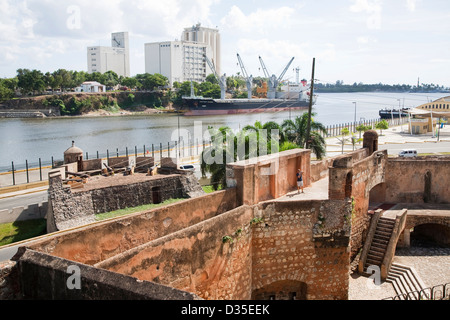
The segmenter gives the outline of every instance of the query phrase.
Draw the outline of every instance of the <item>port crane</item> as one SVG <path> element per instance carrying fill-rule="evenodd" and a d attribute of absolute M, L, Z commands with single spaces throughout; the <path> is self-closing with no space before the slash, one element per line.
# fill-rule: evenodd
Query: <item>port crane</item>
<path fill-rule="evenodd" d="M 247 72 L 243 63 L 241 59 L 239 54 L 237 54 L 237 57 L 242 71 L 244 78 L 245 76 L 246 82 L 248 95 L 248 99 L 252 99 L 252 85 L 253 79 L 252 75 L 248 76 Z"/>
<path fill-rule="evenodd" d="M 220 77 L 217 72 L 215 68 L 213 63 L 210 61 L 206 55 L 205 53 L 204 55 L 203 55 L 208 64 L 210 68 L 213 72 L 215 76 L 218 81 L 221 91 L 221 99 L 223 100 L 225 99 L 226 83 L 226 74 Z"/>
<path fill-rule="evenodd" d="M 275 74 L 271 76 L 269 76 L 269 74 L 261 57 L 259 57 L 260 62 L 264 72 L 265 76 L 269 78 L 268 95 L 266 96 L 270 99 L 275 99 L 276 97 L 276 90 L 281 80 L 284 76 L 289 67 L 294 59 L 294 57 L 291 59 L 278 78 L 277 78 Z"/>

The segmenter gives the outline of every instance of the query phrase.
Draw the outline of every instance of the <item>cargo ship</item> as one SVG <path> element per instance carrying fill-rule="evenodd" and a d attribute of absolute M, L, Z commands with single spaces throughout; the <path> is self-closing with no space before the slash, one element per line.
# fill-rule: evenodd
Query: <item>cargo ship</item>
<path fill-rule="evenodd" d="M 309 96 L 309 92 L 303 90 L 298 93 L 298 98 L 291 98 L 292 95 L 282 92 L 277 92 L 277 98 L 272 99 L 264 98 L 240 99 L 218 99 L 195 96 L 182 96 L 183 104 L 182 111 L 185 116 L 225 115 L 230 114 L 241 114 L 267 112 L 289 111 L 308 109 L 310 101 Z M 313 104 L 315 104 L 316 96 L 314 95 L 313 100 Z"/>
<path fill-rule="evenodd" d="M 403 108 L 401 109 L 391 109 L 393 110 L 385 109 L 379 110 L 379 115 L 381 119 L 388 119 L 404 117 L 408 116 L 407 110 L 409 110 L 409 108 Z"/>

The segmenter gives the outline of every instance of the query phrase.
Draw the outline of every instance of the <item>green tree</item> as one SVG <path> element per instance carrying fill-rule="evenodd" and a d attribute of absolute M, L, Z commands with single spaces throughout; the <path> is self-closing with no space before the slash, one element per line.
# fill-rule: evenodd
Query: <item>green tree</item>
<path fill-rule="evenodd" d="M 134 77 L 126 77 L 121 80 L 121 85 L 125 86 L 131 89 L 137 89 L 141 85 L 139 81 Z"/>
<path fill-rule="evenodd" d="M 389 126 L 388 122 L 384 119 L 380 121 L 375 125 L 375 128 L 380 130 L 380 136 L 382 135 L 382 131 L 383 129 L 385 130 L 389 128 Z"/>
<path fill-rule="evenodd" d="M 4 80 L 2 79 L 0 79 L 0 101 L 8 100 L 13 98 L 14 96 L 14 90 L 12 90 L 6 85 Z"/>
<path fill-rule="evenodd" d="M 282 126 L 274 121 L 269 121 L 263 124 L 259 121 L 256 121 L 254 125 L 248 125 L 243 128 L 244 131 L 253 131 L 256 133 L 258 145 L 258 150 L 266 150 L 268 154 L 275 153 L 279 151 L 279 146 L 287 140 L 284 134 Z M 272 145 L 277 145 L 278 146 L 277 150 L 272 150 Z M 265 136 L 260 134 L 265 131 Z M 265 144 L 265 146 L 260 146 L 261 144 Z"/>
<path fill-rule="evenodd" d="M 356 127 L 356 129 L 359 133 L 359 138 L 361 138 L 361 133 L 364 132 L 365 132 L 371 129 L 371 127 L 367 125 L 361 124 L 360 125 Z"/>
<path fill-rule="evenodd" d="M 103 74 L 104 79 L 105 79 L 103 84 L 108 87 L 111 88 L 112 88 L 119 84 L 119 77 L 116 72 L 112 71 L 108 71 Z"/>
<path fill-rule="evenodd" d="M 340 141 L 342 148 L 342 154 L 344 151 L 344 146 L 346 141 L 349 141 L 347 140 L 349 139 L 345 138 L 349 133 L 349 129 L 345 127 L 346 128 L 341 129 L 341 132 L 342 138 L 336 138 Z"/>
<path fill-rule="evenodd" d="M 201 172 L 203 177 L 205 177 L 207 172 L 211 174 L 211 183 L 216 191 L 220 186 L 225 187 L 227 186 L 226 177 L 226 167 L 227 163 L 231 163 L 240 160 L 248 159 L 257 156 L 257 147 L 251 142 L 256 140 L 256 133 L 243 130 L 240 131 L 235 134 L 230 128 L 225 126 L 218 129 L 210 127 L 208 128 L 211 136 L 211 145 L 203 150 L 201 157 Z"/>
<path fill-rule="evenodd" d="M 313 117 L 317 114 L 312 113 L 311 118 L 311 124 L 310 137 L 306 137 L 308 122 L 308 113 L 306 112 L 301 115 L 302 116 L 298 116 L 293 120 L 289 120 L 291 119 L 284 120 L 281 126 L 283 128 L 284 134 L 287 140 L 293 142 L 298 145 L 304 147 L 308 138 L 312 142 L 311 149 L 318 159 L 322 159 L 325 154 L 323 151 L 325 150 L 325 141 L 319 133 L 326 133 L 326 127 L 319 122 L 314 121 Z"/>
<path fill-rule="evenodd" d="M 206 77 L 205 81 L 206 81 L 212 84 L 216 84 L 218 85 L 219 83 L 215 75 L 214 74 L 210 74 Z"/>
<path fill-rule="evenodd" d="M 60 86 L 62 92 L 66 91 L 66 89 L 69 89 L 73 87 L 72 84 L 72 74 L 70 71 L 63 69 L 59 69 L 53 73 L 53 77 L 58 80 L 56 80 Z"/>
<path fill-rule="evenodd" d="M 45 81 L 44 76 L 42 72 L 38 70 L 18 69 L 17 72 L 18 86 L 22 93 L 23 94 L 27 94 L 31 93 L 34 94 L 39 93 L 45 90 Z"/>

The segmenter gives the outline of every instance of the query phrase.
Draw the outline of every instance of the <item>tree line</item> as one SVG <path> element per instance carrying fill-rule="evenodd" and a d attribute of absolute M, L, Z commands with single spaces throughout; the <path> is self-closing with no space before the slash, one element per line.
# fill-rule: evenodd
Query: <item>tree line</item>
<path fill-rule="evenodd" d="M 154 74 L 145 73 L 129 77 L 118 76 L 114 71 L 88 73 L 84 71 L 76 71 L 63 69 L 59 69 L 53 72 L 48 72 L 44 73 L 40 70 L 18 69 L 16 77 L 0 79 L 0 101 L 14 98 L 18 92 L 21 96 L 39 95 L 58 92 L 62 93 L 72 91 L 86 81 L 96 81 L 106 86 L 108 91 L 119 86 L 119 89 L 142 91 L 151 91 L 159 89 L 167 89 L 169 85 L 168 78 L 158 73 Z M 213 74 L 210 74 L 203 83 L 193 82 L 195 94 L 213 98 L 220 98 L 220 87 L 217 80 Z M 246 95 L 242 91 L 245 86 L 245 81 L 237 75 L 227 77 L 227 91 L 233 93 L 234 98 Z M 180 100 L 183 95 L 189 95 L 191 90 L 191 81 L 175 82 L 172 86 L 178 94 L 173 99 Z M 172 93 L 169 89 L 169 94 L 172 99 Z M 255 83 L 260 80 L 256 79 Z"/>
<path fill-rule="evenodd" d="M 50 89 L 52 95 L 55 91 L 64 92 L 72 91 L 86 81 L 95 81 L 105 85 L 109 91 L 118 86 L 142 90 L 147 90 L 151 91 L 161 87 L 167 86 L 168 82 L 167 78 L 159 74 L 138 74 L 133 77 L 127 77 L 119 76 L 113 71 L 88 73 L 84 71 L 76 71 L 63 69 L 59 69 L 53 72 L 48 72 L 44 73 L 40 70 L 18 69 L 17 74 L 14 78 L 8 78 L 0 79 L 0 100 L 8 100 L 15 97 L 17 90 L 23 96 L 47 94 Z"/>
<path fill-rule="evenodd" d="M 448 92 L 449 88 L 436 84 L 426 84 L 424 83 L 413 86 L 405 84 L 399 84 L 391 85 L 379 83 L 377 84 L 365 84 L 361 82 L 357 83 L 355 82 L 352 84 L 344 84 L 343 80 L 339 80 L 334 83 L 315 83 L 314 88 L 319 93 L 329 93 L 352 92 L 375 92 L 373 91 L 389 92 Z"/>

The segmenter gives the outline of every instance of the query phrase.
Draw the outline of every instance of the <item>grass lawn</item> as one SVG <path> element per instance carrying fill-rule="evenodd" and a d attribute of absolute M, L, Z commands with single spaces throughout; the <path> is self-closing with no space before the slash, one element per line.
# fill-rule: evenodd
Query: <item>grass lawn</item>
<path fill-rule="evenodd" d="M 205 185 L 207 186 L 202 186 L 204 192 L 206 193 L 210 193 L 215 191 L 222 190 L 222 186 L 220 185 L 219 184 L 218 190 L 214 190 L 212 185 Z"/>
<path fill-rule="evenodd" d="M 38 236 L 42 235 L 46 233 L 46 219 L 34 219 L 36 220 L 17 221 L 12 223 L 0 224 L 0 246 L 6 245 Z"/>
<path fill-rule="evenodd" d="M 114 211 L 105 213 L 98 214 L 97 213 L 95 217 L 96 221 L 101 221 L 107 219 L 113 218 L 129 214 L 143 211 L 157 208 L 159 207 L 168 205 L 186 199 L 170 199 L 158 204 L 149 204 L 131 208 L 127 208 Z"/>

